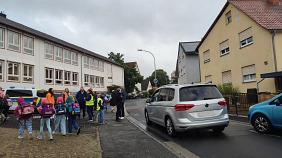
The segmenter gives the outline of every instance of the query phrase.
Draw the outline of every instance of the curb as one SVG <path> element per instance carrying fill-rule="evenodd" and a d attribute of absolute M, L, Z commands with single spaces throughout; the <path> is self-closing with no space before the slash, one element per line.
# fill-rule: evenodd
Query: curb
<path fill-rule="evenodd" d="M 248 116 L 242 115 L 232 114 L 228 114 L 229 116 L 238 117 L 244 118 L 248 118 Z"/>
<path fill-rule="evenodd" d="M 96 130 L 97 135 L 96 138 L 97 136 L 98 146 L 98 151 L 100 151 L 102 152 L 99 152 L 98 157 L 98 158 L 102 158 L 102 154 L 103 152 L 101 148 L 101 144 L 100 140 L 99 129 L 97 125 Z"/>

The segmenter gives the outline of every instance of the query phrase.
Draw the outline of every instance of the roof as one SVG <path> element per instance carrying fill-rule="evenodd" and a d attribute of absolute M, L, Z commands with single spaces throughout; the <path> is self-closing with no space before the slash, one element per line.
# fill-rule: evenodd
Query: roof
<path fill-rule="evenodd" d="M 198 49 L 211 31 L 230 3 L 231 4 L 235 6 L 235 7 L 244 13 L 250 18 L 264 28 L 269 30 L 273 30 L 277 29 L 278 30 L 282 30 L 282 5 L 281 0 L 280 1 L 280 3 L 275 5 L 271 3 L 266 0 L 228 0 L 206 33 L 197 47 L 196 50 L 198 50 Z"/>
<path fill-rule="evenodd" d="M 282 71 L 278 71 L 280 72 L 275 72 L 260 74 L 261 79 L 262 78 L 271 78 L 282 77 Z"/>
<path fill-rule="evenodd" d="M 195 41 L 193 42 L 180 42 L 179 44 L 182 48 L 185 53 L 193 54 L 197 53 L 195 51 L 197 47 L 200 42 L 201 41 Z"/>
<path fill-rule="evenodd" d="M 15 29 L 20 30 L 22 31 L 38 37 L 40 37 L 51 42 L 57 43 L 58 44 L 69 48 L 79 52 L 84 53 L 88 55 L 93 56 L 99 59 L 109 62 L 118 66 L 123 67 L 123 66 L 104 56 L 100 55 L 96 53 L 80 47 L 57 38 L 42 32 L 36 30 L 21 24 L 0 16 L 0 24 L 3 24 Z"/>
<path fill-rule="evenodd" d="M 150 79 L 145 79 L 147 80 L 143 80 L 141 84 L 141 91 L 143 91 L 147 90 L 147 89 L 149 85 Z"/>

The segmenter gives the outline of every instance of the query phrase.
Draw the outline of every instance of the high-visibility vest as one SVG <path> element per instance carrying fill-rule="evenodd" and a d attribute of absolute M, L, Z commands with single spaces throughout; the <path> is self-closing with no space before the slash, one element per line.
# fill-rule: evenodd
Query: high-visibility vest
<path fill-rule="evenodd" d="M 102 107 L 103 105 L 103 100 L 100 98 L 98 98 L 97 101 L 97 111 L 101 110 L 100 109 L 99 102 L 101 102 Z"/>
<path fill-rule="evenodd" d="M 93 106 L 94 104 L 94 98 L 92 94 L 89 95 L 91 95 L 91 99 L 88 101 L 86 101 L 86 106 Z"/>

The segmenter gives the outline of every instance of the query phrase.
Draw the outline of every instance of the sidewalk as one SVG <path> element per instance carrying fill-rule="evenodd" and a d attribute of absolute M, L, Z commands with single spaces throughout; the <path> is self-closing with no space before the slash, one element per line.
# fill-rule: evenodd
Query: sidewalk
<path fill-rule="evenodd" d="M 126 119 L 126 118 L 120 122 L 115 122 L 115 113 L 107 112 L 109 113 L 105 113 L 105 125 L 99 125 L 99 132 L 103 158 L 159 158 L 163 158 L 167 157 L 172 158 L 178 157 L 172 153 L 163 146 L 147 135 Z"/>
<path fill-rule="evenodd" d="M 4 124 L 0 124 L 0 157 L 3 158 L 23 157 L 34 158 L 44 157 L 53 158 L 68 157 L 72 158 L 77 157 L 93 158 L 97 158 L 101 157 L 101 153 L 99 141 L 97 124 L 93 123 L 88 123 L 87 120 L 81 120 L 77 119 L 78 124 L 81 128 L 81 132 L 79 135 L 73 134 L 67 134 L 65 137 L 60 134 L 54 136 L 53 134 L 54 140 L 50 142 L 46 126 L 45 124 L 44 130 L 43 139 L 39 140 L 36 138 L 39 134 L 39 130 L 40 118 L 33 118 L 33 140 L 28 138 L 28 133 L 25 126 L 25 134 L 23 139 L 18 139 L 19 129 L 19 124 L 14 115 L 10 113 L 9 118 Z M 52 130 L 54 130 L 54 125 L 55 124 L 51 123 Z M 74 128 L 72 132 L 75 132 Z"/>

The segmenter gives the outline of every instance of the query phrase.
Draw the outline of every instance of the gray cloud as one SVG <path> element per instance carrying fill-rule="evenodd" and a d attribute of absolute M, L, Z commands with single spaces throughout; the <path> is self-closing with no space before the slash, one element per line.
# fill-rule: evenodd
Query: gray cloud
<path fill-rule="evenodd" d="M 26 1 L 18 0 L 2 2 L 0 9 L 6 12 L 8 18 L 15 21 L 82 47 L 106 56 L 111 51 L 125 54 L 125 61 L 137 61 L 142 75 L 146 77 L 150 75 L 154 69 L 153 64 L 153 59 L 149 53 L 135 51 L 140 48 L 150 51 L 156 56 L 156 64 L 158 69 L 164 69 L 169 75 L 175 68 L 178 47 L 178 43 L 184 41 L 195 41 L 201 39 L 216 17 L 227 0 L 165 0 L 101 0 L 83 0 L 79 1 L 75 0 L 62 0 L 58 1 L 40 0 L 32 0 Z"/>

